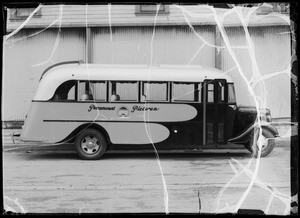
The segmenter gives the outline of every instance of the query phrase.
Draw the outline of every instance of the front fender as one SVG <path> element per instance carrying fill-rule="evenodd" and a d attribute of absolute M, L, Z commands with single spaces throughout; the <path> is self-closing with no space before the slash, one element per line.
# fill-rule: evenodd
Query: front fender
<path fill-rule="evenodd" d="M 251 126 L 245 131 L 236 137 L 232 138 L 229 139 L 228 142 L 233 143 L 243 144 L 247 143 L 250 139 L 252 133 L 255 128 L 259 128 L 259 124 L 257 123 L 256 123 Z M 265 122 L 261 122 L 260 125 L 261 123 L 260 127 L 268 130 L 274 135 L 274 138 L 279 136 L 278 130 L 270 123 Z"/>
<path fill-rule="evenodd" d="M 279 137 L 279 133 L 275 126 L 274 126 L 270 123 L 264 123 L 260 125 L 263 127 L 261 128 L 264 128 L 270 131 L 274 136 L 274 138 L 277 137 Z"/>

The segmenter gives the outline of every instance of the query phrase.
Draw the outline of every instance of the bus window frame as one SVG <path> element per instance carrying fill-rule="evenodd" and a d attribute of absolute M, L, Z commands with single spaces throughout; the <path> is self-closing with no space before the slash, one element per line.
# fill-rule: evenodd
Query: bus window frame
<path fill-rule="evenodd" d="M 79 102 L 99 102 L 104 103 L 102 102 L 107 102 L 107 95 L 108 89 L 107 91 L 108 84 L 107 86 L 108 82 L 109 81 L 103 80 L 77 80 L 76 87 L 77 85 L 77 92 L 76 90 L 77 99 L 75 99 Z M 106 87 L 105 88 L 106 93 L 105 94 L 105 100 L 95 100 L 93 93 L 91 93 L 93 96 L 93 100 L 80 100 L 79 97 L 79 83 L 81 82 L 88 82 L 89 86 L 91 82 L 92 83 L 95 83 L 99 82 L 101 83 L 105 83 Z"/>
<path fill-rule="evenodd" d="M 171 102 L 171 92 L 170 83 L 172 82 L 168 81 L 140 81 L 140 90 L 139 94 L 140 100 L 139 102 L 144 103 L 150 102 L 153 103 L 155 102 L 160 103 Z M 166 94 L 167 100 L 148 100 L 142 101 L 142 97 L 144 94 L 144 84 L 146 83 L 150 84 L 151 83 L 166 83 L 167 85 Z"/>
<path fill-rule="evenodd" d="M 171 81 L 171 86 L 172 92 L 170 98 L 171 96 L 171 102 L 174 103 L 202 103 L 201 94 L 201 86 L 202 82 L 189 82 L 173 81 L 172 83 Z M 195 95 L 197 96 L 197 99 L 193 101 L 187 100 L 174 100 L 173 97 L 174 83 L 177 84 L 175 83 L 182 84 L 192 84 L 194 85 L 194 89 L 193 93 L 194 95 L 194 99 L 196 98 Z M 195 86 L 196 84 L 197 88 L 195 90 Z"/>
<path fill-rule="evenodd" d="M 139 92 L 139 82 L 141 81 L 135 80 L 121 80 L 123 81 L 117 80 L 109 80 L 108 83 L 108 87 L 107 85 L 108 91 L 107 95 L 108 97 L 107 102 L 112 103 L 120 102 L 124 103 L 128 103 L 135 102 L 133 103 L 139 102 L 139 97 L 140 99 Z M 112 91 L 112 82 L 119 83 L 117 82 L 122 83 L 136 83 L 137 99 L 135 100 L 123 100 L 111 101 Z"/>

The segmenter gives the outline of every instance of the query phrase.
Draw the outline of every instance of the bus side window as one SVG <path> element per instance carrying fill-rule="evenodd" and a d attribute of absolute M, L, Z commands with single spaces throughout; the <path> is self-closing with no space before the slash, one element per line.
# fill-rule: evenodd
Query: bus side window
<path fill-rule="evenodd" d="M 138 82 L 136 81 L 120 81 L 116 82 L 110 82 L 110 101 L 134 101 L 134 102 L 138 101 Z"/>
<path fill-rule="evenodd" d="M 78 86 L 78 94 L 79 100 L 83 101 L 94 100 L 93 98 L 93 94 L 92 94 L 94 89 L 94 85 L 91 83 L 87 81 L 79 81 Z"/>
<path fill-rule="evenodd" d="M 194 83 L 189 83 L 173 82 L 172 85 L 172 101 L 194 102 L 199 102 L 199 95 L 198 88 L 198 84 Z"/>
<path fill-rule="evenodd" d="M 62 101 L 71 100 L 75 100 L 75 92 L 76 82 L 73 80 L 62 83 L 59 87 L 58 87 L 53 96 L 50 100 L 53 101 Z"/>
<path fill-rule="evenodd" d="M 162 102 L 168 101 L 168 83 L 166 82 L 142 82 L 141 97 L 141 102 L 150 101 L 164 101 Z"/>
<path fill-rule="evenodd" d="M 92 97 L 94 100 L 99 101 L 106 101 L 107 89 L 106 90 L 107 84 L 107 82 L 103 81 L 92 81 L 94 82 L 90 82 Z"/>
<path fill-rule="evenodd" d="M 218 82 L 218 102 L 224 102 L 225 100 L 225 84 L 222 82 Z"/>
<path fill-rule="evenodd" d="M 207 86 L 208 86 L 207 89 L 207 96 L 208 94 L 207 102 L 214 102 L 214 84 L 212 83 L 208 83 Z"/>
<path fill-rule="evenodd" d="M 234 85 L 233 83 L 229 83 L 228 86 L 228 103 L 236 103 L 236 99 Z"/>

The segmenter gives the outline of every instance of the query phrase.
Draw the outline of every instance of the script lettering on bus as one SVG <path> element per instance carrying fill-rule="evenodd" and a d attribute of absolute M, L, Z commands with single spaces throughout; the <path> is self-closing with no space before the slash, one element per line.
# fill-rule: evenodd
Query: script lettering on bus
<path fill-rule="evenodd" d="M 160 109 L 156 107 L 145 107 L 134 105 L 132 108 L 131 113 L 135 112 L 136 111 L 149 111 L 147 110 L 152 111 L 157 111 Z"/>
<path fill-rule="evenodd" d="M 92 110 L 115 110 L 115 107 L 98 107 L 93 104 L 92 103 L 89 107 L 88 112 L 90 112 Z"/>

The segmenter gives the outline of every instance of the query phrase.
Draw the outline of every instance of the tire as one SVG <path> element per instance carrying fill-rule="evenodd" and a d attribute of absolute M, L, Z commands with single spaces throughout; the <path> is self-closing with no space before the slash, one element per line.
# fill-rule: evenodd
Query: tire
<path fill-rule="evenodd" d="M 260 136 L 260 140 L 262 144 L 261 148 L 262 148 L 260 157 L 265 157 L 269 155 L 272 151 L 275 145 L 275 136 L 268 130 L 263 128 L 262 131 L 262 135 Z M 259 134 L 259 129 L 253 131 L 249 142 L 246 146 L 247 149 L 251 152 L 252 152 L 252 155 L 256 158 L 258 157 L 258 153 L 259 149 L 257 142 L 258 142 Z"/>
<path fill-rule="evenodd" d="M 94 129 L 87 129 L 82 131 L 82 132 L 78 134 L 75 140 L 75 148 L 80 158 L 86 160 L 99 160 L 106 150 L 107 146 L 107 143 L 103 135 L 98 131 Z"/>

